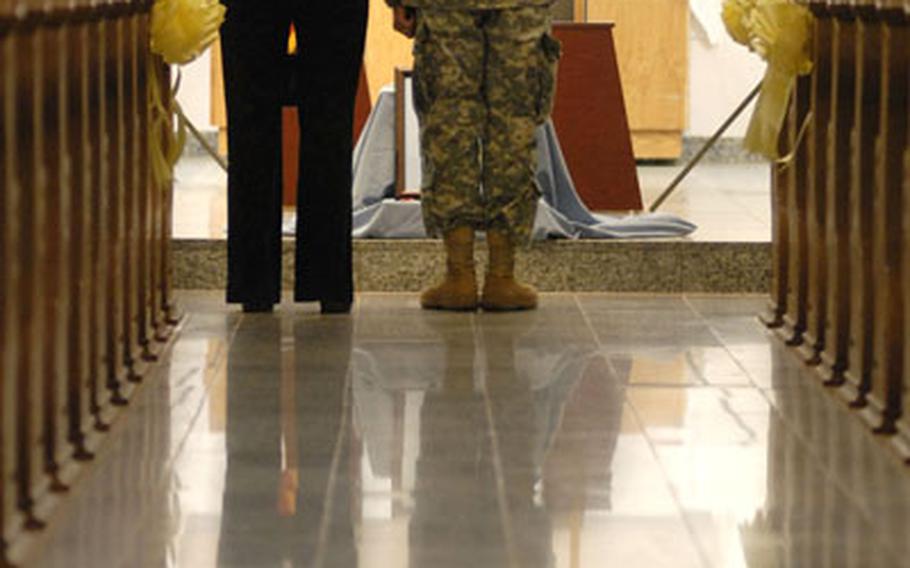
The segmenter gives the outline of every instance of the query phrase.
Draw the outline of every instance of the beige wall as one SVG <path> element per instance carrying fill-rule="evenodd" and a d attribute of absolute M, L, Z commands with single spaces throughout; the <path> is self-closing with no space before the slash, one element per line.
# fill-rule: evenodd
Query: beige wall
<path fill-rule="evenodd" d="M 716 43 L 712 42 L 699 22 L 693 21 L 690 27 L 689 53 L 688 116 L 686 132 L 690 136 L 709 137 L 763 76 L 765 65 L 761 59 L 743 47 L 733 42 L 725 32 L 714 35 Z M 746 112 L 727 132 L 727 137 L 744 137 L 751 112 Z"/>
<path fill-rule="evenodd" d="M 365 62 L 371 97 L 375 101 L 380 89 L 385 85 L 391 84 L 394 79 L 394 70 L 396 66 L 410 68 L 412 64 L 411 47 L 411 41 L 395 32 L 392 27 L 392 10 L 386 5 L 384 0 L 370 0 L 370 20 L 367 36 L 367 45 L 365 53 Z"/>
<path fill-rule="evenodd" d="M 686 126 L 687 135 L 707 137 L 763 75 L 764 65 L 760 59 L 732 41 L 724 34 L 714 36 L 716 43 L 712 44 L 700 22 L 693 20 L 689 27 L 689 69 Z M 391 14 L 383 0 L 371 0 L 371 18 L 368 34 L 368 48 L 365 56 L 372 95 L 374 99 L 383 85 L 392 83 L 394 65 L 411 66 L 410 42 L 394 33 L 391 28 Z M 210 114 L 210 57 L 206 54 L 198 60 L 183 69 L 183 83 L 178 98 L 192 120 L 203 130 L 213 129 Z M 744 136 L 748 116 L 744 117 L 729 131 L 728 136 Z"/>
<path fill-rule="evenodd" d="M 740 45 L 734 43 L 725 32 L 720 14 L 722 0 L 689 0 L 687 4 L 690 10 L 686 44 L 686 59 L 678 64 L 686 66 L 685 75 L 655 78 L 654 84 L 659 88 L 669 82 L 683 80 L 686 101 L 682 118 L 685 135 L 702 137 L 711 135 L 762 77 L 765 65 L 759 58 Z M 620 0 L 582 0 L 583 8 L 590 20 L 609 19 L 617 13 L 616 6 L 624 3 Z M 750 113 L 746 113 L 727 132 L 727 137 L 743 137 L 745 133 Z M 630 111 L 630 119 L 642 121 L 655 114 L 650 108 L 635 109 Z M 628 79 L 640 86 L 650 82 L 639 76 Z M 635 32 L 633 42 L 648 41 L 646 35 Z M 679 54 L 655 52 L 655 56 L 664 59 L 674 57 Z M 639 52 L 647 52 L 647 47 L 639 45 Z M 654 0 L 636 0 L 636 4 Z M 624 70 L 634 75 L 635 70 Z M 634 117 L 636 111 L 643 116 Z M 624 33 L 617 28 L 617 35 Z M 635 69 L 642 68 L 635 63 Z"/>
<path fill-rule="evenodd" d="M 191 121 L 200 128 L 204 130 L 214 130 L 211 120 L 210 112 L 211 104 L 211 62 L 210 53 L 207 51 L 195 61 L 181 69 L 181 87 L 177 97 L 180 104 Z"/>
<path fill-rule="evenodd" d="M 383 0 L 370 0 L 370 19 L 367 36 L 367 48 L 365 54 L 365 61 L 371 96 L 374 101 L 382 87 L 393 82 L 395 66 L 409 68 L 412 64 L 411 41 L 393 31 L 391 11 Z M 182 69 L 183 78 L 178 100 L 190 119 L 202 130 L 215 130 L 211 117 L 212 67 L 210 54 L 206 52 L 202 57 Z"/>

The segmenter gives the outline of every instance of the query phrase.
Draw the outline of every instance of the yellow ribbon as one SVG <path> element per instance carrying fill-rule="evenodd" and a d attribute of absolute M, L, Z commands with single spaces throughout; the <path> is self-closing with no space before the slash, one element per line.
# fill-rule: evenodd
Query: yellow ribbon
<path fill-rule="evenodd" d="M 738 43 L 748 46 L 750 37 L 749 26 L 748 22 L 751 12 L 754 8 L 757 0 L 726 0 L 723 5 L 722 10 L 722 18 L 729 35 Z"/>
<path fill-rule="evenodd" d="M 776 161 L 779 157 L 778 139 L 783 125 L 792 91 L 798 76 L 810 73 L 813 67 L 811 51 L 813 18 L 809 10 L 788 0 L 725 0 L 722 17 L 729 34 L 736 41 L 748 47 L 767 61 L 768 65 L 761 92 L 749 126 L 744 144 L 747 149 Z"/>
<path fill-rule="evenodd" d="M 156 0 L 152 8 L 151 21 L 151 51 L 161 56 L 166 63 L 180 65 L 191 62 L 207 49 L 216 39 L 226 11 L 225 7 L 216 0 Z M 148 102 L 151 120 L 149 135 L 150 158 L 153 180 L 157 188 L 172 181 L 174 167 L 182 152 L 186 139 L 186 128 L 181 120 L 174 129 L 173 118 L 177 113 L 176 94 L 180 85 L 179 75 L 173 88 L 165 84 L 158 72 L 159 68 L 155 63 L 148 67 Z"/>
<path fill-rule="evenodd" d="M 161 55 L 167 63 L 182 65 L 188 63 L 197 57 L 214 42 L 225 16 L 226 8 L 216 0 L 156 0 L 152 10 L 151 27 L 151 45 L 152 51 Z"/>
<path fill-rule="evenodd" d="M 174 168 L 184 148 L 186 140 L 186 130 L 182 127 L 175 129 L 172 119 L 177 113 L 176 93 L 180 84 L 179 76 L 173 89 L 166 85 L 159 72 L 161 68 L 156 65 L 148 65 L 148 103 L 150 110 L 149 147 L 152 178 L 155 186 L 160 188 L 172 181 Z"/>

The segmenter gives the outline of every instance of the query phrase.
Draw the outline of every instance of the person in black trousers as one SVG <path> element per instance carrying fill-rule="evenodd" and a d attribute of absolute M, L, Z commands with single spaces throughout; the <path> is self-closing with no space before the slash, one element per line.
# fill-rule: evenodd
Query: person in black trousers
<path fill-rule="evenodd" d="M 280 301 L 281 273 L 282 176 L 281 159 L 282 132 L 281 108 L 288 91 L 287 41 L 292 22 L 298 34 L 299 54 L 292 59 L 297 88 L 293 96 L 299 111 L 301 131 L 296 239 L 295 301 L 320 301 L 323 313 L 347 313 L 353 300 L 351 233 L 351 174 L 353 111 L 362 62 L 369 0 L 224 0 L 228 11 L 221 32 L 228 125 L 229 172 L 228 177 L 228 303 L 242 303 L 246 312 L 268 312 Z"/>

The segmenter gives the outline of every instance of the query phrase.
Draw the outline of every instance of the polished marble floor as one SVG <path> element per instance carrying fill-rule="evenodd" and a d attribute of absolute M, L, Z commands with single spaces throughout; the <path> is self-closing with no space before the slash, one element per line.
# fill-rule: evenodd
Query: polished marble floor
<path fill-rule="evenodd" d="M 663 205 L 660 211 L 677 215 L 696 224 L 699 228 L 691 235 L 682 240 L 692 240 L 702 242 L 770 242 L 771 236 L 770 169 L 766 163 L 741 163 L 727 164 L 705 163 L 698 166 Z M 187 156 L 178 163 L 175 174 L 174 217 L 174 236 L 181 239 L 223 239 L 226 235 L 227 206 L 226 201 L 226 176 L 212 160 L 205 156 Z M 666 188 L 683 167 L 678 165 L 639 165 L 638 170 L 643 202 L 647 208 Z"/>
<path fill-rule="evenodd" d="M 187 317 L 169 360 L 148 383 L 127 417 L 117 425 L 100 460 L 69 501 L 31 565 L 74 568 L 107 566 L 419 568 L 882 567 L 910 566 L 910 474 L 754 320 L 765 301 L 759 297 L 545 294 L 539 311 L 515 314 L 453 314 L 419 311 L 414 294 L 363 294 L 351 316 L 320 316 L 314 306 L 285 305 L 275 315 L 244 315 L 221 304 L 221 293 L 182 293 Z"/>

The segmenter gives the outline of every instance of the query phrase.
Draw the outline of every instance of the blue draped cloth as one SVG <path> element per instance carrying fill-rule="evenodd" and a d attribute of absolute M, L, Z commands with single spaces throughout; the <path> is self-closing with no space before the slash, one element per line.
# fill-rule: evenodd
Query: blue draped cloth
<path fill-rule="evenodd" d="M 593 213 L 580 200 L 569 172 L 552 123 L 548 121 L 537 130 L 538 156 L 537 182 L 542 193 L 532 235 L 534 239 L 563 238 L 645 238 L 686 236 L 696 229 L 695 225 L 677 216 L 657 213 L 637 213 L 625 215 L 609 215 Z M 353 154 L 353 238 L 426 238 L 419 200 L 395 200 L 395 95 L 390 89 L 382 91 Z"/>

